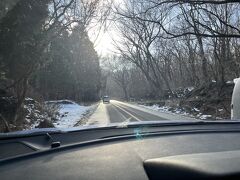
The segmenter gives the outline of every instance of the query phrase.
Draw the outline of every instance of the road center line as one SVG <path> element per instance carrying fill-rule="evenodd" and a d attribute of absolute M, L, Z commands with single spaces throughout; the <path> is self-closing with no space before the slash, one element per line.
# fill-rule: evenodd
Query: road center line
<path fill-rule="evenodd" d="M 135 116 L 124 109 L 118 105 L 114 104 L 112 104 L 123 111 L 133 118 L 137 120 L 138 121 L 142 121 L 140 119 Z"/>
<path fill-rule="evenodd" d="M 128 118 L 121 112 L 116 108 L 118 107 L 113 106 L 116 111 L 121 115 L 124 120 L 125 121 L 129 119 L 130 118 Z"/>

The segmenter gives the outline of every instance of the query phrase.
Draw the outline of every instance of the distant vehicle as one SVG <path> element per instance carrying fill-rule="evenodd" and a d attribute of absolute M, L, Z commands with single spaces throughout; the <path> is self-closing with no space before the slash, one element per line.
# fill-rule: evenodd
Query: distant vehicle
<path fill-rule="evenodd" d="M 103 103 L 110 103 L 110 97 L 108 96 L 104 96 L 102 100 L 103 100 Z"/>
<path fill-rule="evenodd" d="M 239 78 L 238 78 L 234 80 L 235 85 L 232 96 L 231 111 L 231 119 L 235 120 L 239 120 L 240 118 L 240 82 Z"/>

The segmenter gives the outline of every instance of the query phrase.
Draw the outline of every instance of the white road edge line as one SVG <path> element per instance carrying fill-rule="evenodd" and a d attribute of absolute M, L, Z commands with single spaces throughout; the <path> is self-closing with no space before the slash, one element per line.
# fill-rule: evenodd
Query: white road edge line
<path fill-rule="evenodd" d="M 124 109 L 119 106 L 120 105 L 112 104 L 117 107 L 126 113 L 130 116 L 138 121 L 142 121 L 140 119 L 135 116 Z"/>

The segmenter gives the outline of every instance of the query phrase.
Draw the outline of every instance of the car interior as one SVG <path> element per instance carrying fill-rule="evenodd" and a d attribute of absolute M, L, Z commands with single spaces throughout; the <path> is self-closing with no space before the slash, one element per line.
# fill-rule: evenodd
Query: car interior
<path fill-rule="evenodd" d="M 144 125 L 130 125 L 126 127 L 115 126 L 72 131 L 44 132 L 32 134 L 19 134 L 17 138 L 16 135 L 7 134 L 1 137 L 0 148 L 0 165 L 1 179 L 100 179 L 104 180 L 117 179 L 130 179 L 143 180 L 166 179 L 170 180 L 175 179 L 239 179 L 240 175 L 240 143 L 239 139 L 240 133 L 240 122 L 223 122 L 221 123 L 207 122 L 159 124 L 155 123 Z"/>

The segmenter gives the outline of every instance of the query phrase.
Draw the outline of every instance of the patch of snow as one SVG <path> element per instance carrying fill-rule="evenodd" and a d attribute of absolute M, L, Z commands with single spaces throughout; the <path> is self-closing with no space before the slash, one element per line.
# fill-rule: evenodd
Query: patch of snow
<path fill-rule="evenodd" d="M 10 98 L 8 97 L 1 97 L 1 99 L 8 100 Z"/>
<path fill-rule="evenodd" d="M 175 113 L 179 114 L 183 112 L 182 111 L 178 109 L 174 111 L 176 112 Z"/>
<path fill-rule="evenodd" d="M 38 110 L 33 111 L 36 113 L 40 113 L 40 111 Z"/>
<path fill-rule="evenodd" d="M 235 82 L 231 81 L 227 81 L 226 84 L 233 84 Z"/>
<path fill-rule="evenodd" d="M 143 105 L 139 105 L 145 108 L 150 109 L 156 111 L 167 112 L 171 112 L 169 111 L 170 107 L 166 106 L 163 106 L 159 107 L 159 105 L 155 104 L 151 106 Z"/>
<path fill-rule="evenodd" d="M 158 110 L 165 112 L 168 112 L 170 107 L 166 106 L 160 106 L 162 107 L 157 106 L 158 107 L 157 111 Z M 151 109 L 155 110 L 154 109 L 154 108 Z M 155 106 L 157 105 L 153 105 Z M 150 107 L 152 106 L 148 106 Z M 152 108 L 150 108 L 148 108 L 150 109 Z"/>
<path fill-rule="evenodd" d="M 198 118 L 202 120 L 211 119 L 212 117 L 212 115 L 206 115 L 202 114 L 198 108 L 193 108 L 192 111 L 194 111 L 198 113 L 197 115 L 194 115 L 190 113 L 185 112 L 184 109 L 178 108 L 174 108 L 167 106 L 162 106 L 160 107 L 156 104 L 151 106 L 143 105 L 139 105 L 145 108 L 161 112 L 166 113 L 174 114 L 185 115 L 185 116 Z M 219 109 L 219 111 L 221 111 L 224 109 Z"/>
<path fill-rule="evenodd" d="M 159 105 L 155 104 L 151 106 L 141 105 L 139 106 L 141 106 L 148 109 L 155 110 L 153 111 L 166 112 L 172 114 L 183 114 L 181 115 L 187 114 L 186 112 L 182 111 L 183 110 L 177 108 L 177 109 L 172 110 L 174 111 L 169 110 L 172 109 L 171 107 L 167 106 L 160 106 L 159 108 Z"/>
<path fill-rule="evenodd" d="M 156 104 L 151 106 L 143 105 L 138 104 L 138 106 L 132 105 L 125 103 L 120 102 L 123 104 L 126 104 L 127 106 L 135 108 L 148 113 L 151 113 L 157 116 L 164 118 L 166 118 L 166 120 L 171 120 L 171 123 L 174 120 L 187 120 L 187 121 L 191 120 L 196 121 L 196 118 L 192 115 L 186 112 L 182 109 L 180 108 L 176 108 L 175 111 L 179 112 L 179 114 L 175 113 L 177 112 L 173 112 L 175 109 L 169 106 L 160 106 Z M 146 111 L 148 109 L 151 111 Z M 158 112 L 153 112 L 156 111 Z"/>
<path fill-rule="evenodd" d="M 235 78 L 233 81 L 235 85 L 237 82 L 240 78 Z"/>
<path fill-rule="evenodd" d="M 202 116 L 202 113 L 200 113 L 195 116 L 198 117 L 198 118 Z"/>
<path fill-rule="evenodd" d="M 82 106 L 72 101 L 66 101 L 71 103 L 68 104 L 67 105 L 65 100 L 61 101 L 51 101 L 51 103 L 57 102 L 60 106 L 59 114 L 60 114 L 59 118 L 60 119 L 53 123 L 55 127 L 60 128 L 67 128 L 74 127 L 75 124 L 79 122 L 84 115 L 85 114 L 89 111 L 95 107 L 95 105 L 89 106 Z M 63 102 L 63 104 L 60 103 Z"/>
<path fill-rule="evenodd" d="M 196 108 L 193 108 L 194 111 L 199 112 L 200 112 L 200 110 Z"/>
<path fill-rule="evenodd" d="M 201 114 L 200 119 L 204 120 L 212 117 L 212 115 L 202 115 Z"/>
<path fill-rule="evenodd" d="M 33 101 L 33 99 L 29 97 L 26 97 L 25 100 L 28 101 Z"/>
<path fill-rule="evenodd" d="M 69 128 L 74 127 L 75 124 L 79 122 L 88 111 L 93 111 L 95 106 L 97 105 L 87 106 L 82 106 L 73 101 L 67 100 L 46 101 L 44 106 L 42 105 L 30 98 L 26 98 L 25 101 L 24 108 L 27 114 L 26 115 L 25 119 L 26 125 L 25 130 L 29 129 L 33 129 L 37 127 L 42 121 L 47 120 L 51 121 L 56 128 Z M 51 114 L 47 111 L 48 107 L 48 106 L 51 107 L 49 110 Z M 53 108 L 52 110 L 50 109 Z"/>
<path fill-rule="evenodd" d="M 188 89 L 187 87 L 188 91 L 193 91 L 194 89 L 194 87 L 188 87 Z"/>
<path fill-rule="evenodd" d="M 35 109 L 35 105 L 33 104 L 25 104 L 24 107 L 25 111 L 26 109 L 27 114 L 25 118 L 25 121 L 30 124 L 30 126 L 25 128 L 26 129 L 30 129 L 28 128 L 32 129 L 36 127 L 40 122 L 42 120 L 46 118 L 45 115 L 41 114 L 39 110 Z M 33 99 L 27 97 L 26 99 L 25 97 L 25 101 L 33 101 Z M 37 119 L 35 120 L 31 119 L 34 117 Z"/>

